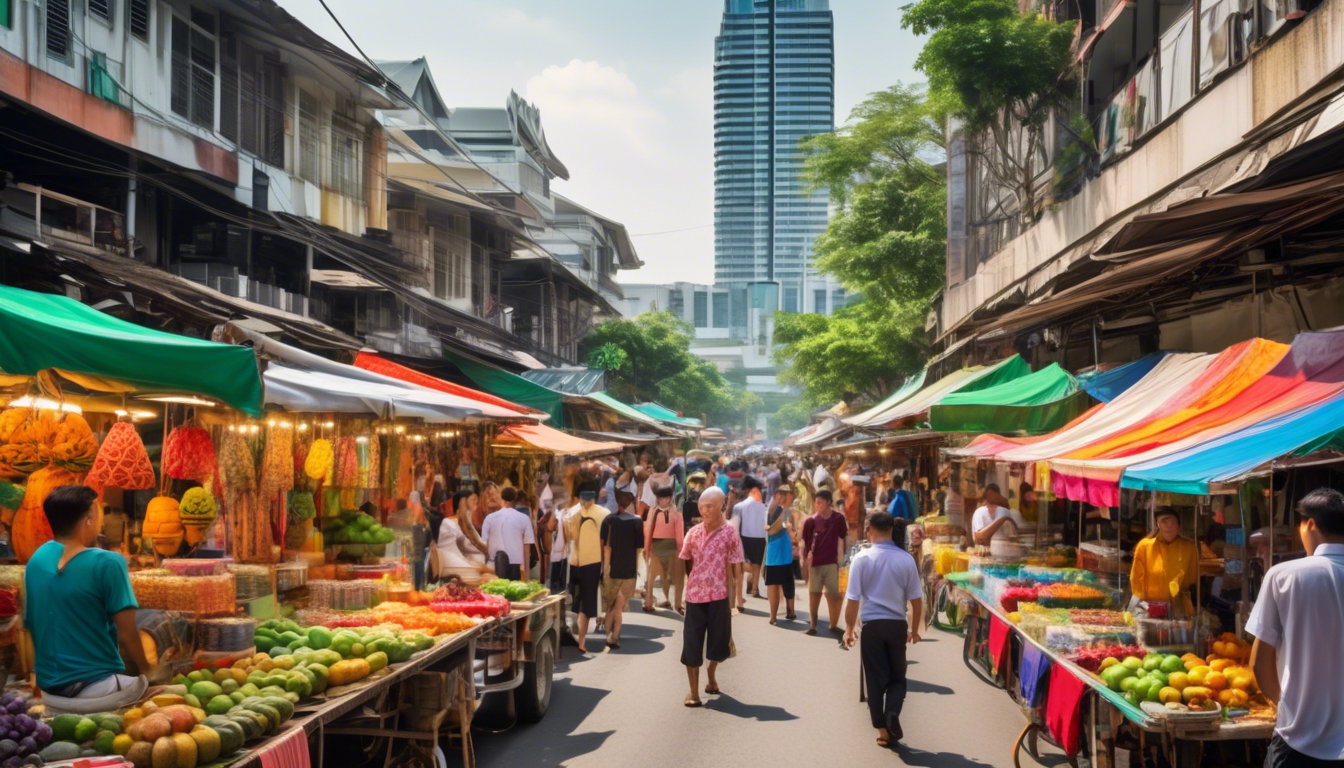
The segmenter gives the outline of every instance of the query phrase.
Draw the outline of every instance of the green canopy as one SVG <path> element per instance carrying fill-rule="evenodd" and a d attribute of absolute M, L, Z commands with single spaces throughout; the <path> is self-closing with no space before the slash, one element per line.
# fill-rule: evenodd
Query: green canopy
<path fill-rule="evenodd" d="M 1015 433 L 1035 434 L 1048 432 L 1062 427 L 1086 411 L 1092 402 L 1090 396 L 1080 389 L 1076 379 L 1056 363 L 1038 371 L 991 386 L 973 390 L 963 389 L 945 396 L 930 408 L 930 426 L 936 431 L 1010 434 Z"/>
<path fill-rule="evenodd" d="M 252 348 L 217 343 L 153 330 L 113 317 L 65 296 L 37 293 L 0 285 L 0 370 L 10 375 L 33 376 L 49 368 L 78 376 L 107 379 L 108 390 L 163 394 L 192 394 L 212 398 L 255 417 L 263 414 L 262 383 Z"/>
<path fill-rule="evenodd" d="M 563 410 L 563 394 L 507 371 L 479 363 L 445 349 L 443 355 L 482 390 L 495 396 L 545 412 L 550 415 L 549 426 L 562 430 L 566 425 Z"/>
<path fill-rule="evenodd" d="M 687 418 L 666 407 L 654 402 L 633 405 L 632 407 L 649 416 L 678 426 L 693 428 L 699 428 L 703 425 L 699 419 Z"/>
<path fill-rule="evenodd" d="M 585 396 L 590 400 L 601 404 L 630 420 L 659 427 L 658 420 L 608 395 L 604 392 L 596 392 Z"/>

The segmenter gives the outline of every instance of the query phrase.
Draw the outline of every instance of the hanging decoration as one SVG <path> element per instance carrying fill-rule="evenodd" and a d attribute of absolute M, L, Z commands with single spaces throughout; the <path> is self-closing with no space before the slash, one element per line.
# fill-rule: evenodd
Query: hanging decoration
<path fill-rule="evenodd" d="M 217 507 L 215 498 L 207 489 L 198 487 L 187 490 L 183 495 L 179 508 L 180 517 L 188 545 L 194 546 L 202 540 L 205 532 L 214 521 L 217 515 Z"/>
<path fill-rule="evenodd" d="M 304 463 L 304 470 L 306 475 L 313 480 L 322 480 L 326 485 L 331 485 L 333 470 L 334 452 L 332 442 L 327 439 L 317 439 L 312 442 Z"/>
<path fill-rule="evenodd" d="M 21 478 L 53 464 L 76 473 L 88 472 L 98 451 L 97 441 L 87 423 L 79 414 L 55 410 L 36 410 L 28 408 L 12 408 L 0 413 L 0 477 Z"/>
<path fill-rule="evenodd" d="M 376 492 L 381 487 L 382 469 L 380 439 L 376 433 L 370 435 L 368 440 L 367 463 L 367 469 L 364 487 Z"/>
<path fill-rule="evenodd" d="M 359 466 L 355 438 L 350 436 L 346 436 L 338 439 L 335 446 L 335 457 L 334 486 L 343 489 L 350 489 L 359 487 Z"/>
<path fill-rule="evenodd" d="M 128 422 L 119 422 L 113 425 L 98 452 L 91 469 L 85 480 L 86 484 L 100 493 L 107 487 L 129 490 L 146 490 L 156 487 L 155 474 L 143 442 L 132 424 Z"/>
<path fill-rule="evenodd" d="M 170 556 L 176 554 L 181 546 L 184 533 L 179 502 L 170 496 L 157 496 L 149 501 L 142 527 L 142 535 L 152 543 L 154 548 L 160 555 Z"/>
<path fill-rule="evenodd" d="M 294 475 L 293 446 L 294 431 L 292 425 L 286 423 L 273 425 L 268 430 L 262 462 L 262 498 L 268 503 L 281 494 L 286 493 L 294 488 Z"/>
<path fill-rule="evenodd" d="M 194 426 L 178 426 L 170 432 L 164 444 L 162 465 L 164 474 L 171 478 L 180 480 L 203 481 L 212 475 L 216 466 L 215 449 L 208 432 L 204 429 Z"/>
<path fill-rule="evenodd" d="M 256 488 L 256 475 L 253 454 L 240 432 L 229 430 L 222 439 L 219 463 L 224 485 L 230 495 L 250 492 Z"/>

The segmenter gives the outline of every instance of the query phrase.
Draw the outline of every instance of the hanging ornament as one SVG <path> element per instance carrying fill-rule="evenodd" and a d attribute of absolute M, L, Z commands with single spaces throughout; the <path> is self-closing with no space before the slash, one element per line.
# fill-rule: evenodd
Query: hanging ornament
<path fill-rule="evenodd" d="M 215 450 L 208 432 L 200 427 L 190 426 L 179 426 L 170 432 L 165 442 L 163 450 L 163 472 L 172 479 L 200 481 L 204 480 L 213 474 L 216 464 Z"/>
<path fill-rule="evenodd" d="M 130 422 L 119 422 L 113 425 L 99 450 L 92 467 L 84 483 L 101 493 L 107 487 L 129 490 L 146 490 L 156 487 L 155 473 L 141 438 Z"/>

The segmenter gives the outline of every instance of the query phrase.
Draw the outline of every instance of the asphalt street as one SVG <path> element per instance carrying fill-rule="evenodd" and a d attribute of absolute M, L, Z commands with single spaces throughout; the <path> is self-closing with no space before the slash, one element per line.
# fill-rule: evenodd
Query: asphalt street
<path fill-rule="evenodd" d="M 483 768 L 515 768 L 519 766 L 571 766 L 578 768 L 675 764 L 679 768 L 720 768 L 733 765 L 844 766 L 904 765 L 949 768 L 968 766 L 1012 766 L 1011 747 L 1026 720 L 1006 694 L 976 679 L 961 661 L 961 637 L 930 630 L 909 653 L 909 693 L 902 716 L 905 742 L 894 751 L 878 748 L 860 695 L 858 650 L 846 651 L 825 630 L 825 602 L 819 636 L 806 636 L 805 592 L 800 591 L 799 621 L 768 625 L 766 600 L 748 598 L 748 612 L 734 618 L 733 632 L 739 655 L 719 667 L 720 696 L 706 696 L 704 709 L 687 709 L 682 703 L 688 690 L 684 669 L 679 663 L 682 623 L 671 610 L 645 615 L 632 600 L 619 651 L 605 652 L 601 633 L 589 637 L 589 647 L 599 652 L 581 658 L 574 647 L 562 647 L 550 710 L 542 723 L 475 735 L 478 763 Z M 1046 756 L 1046 766 L 1063 765 L 1062 754 Z M 1037 765 L 1023 752 L 1023 765 Z"/>

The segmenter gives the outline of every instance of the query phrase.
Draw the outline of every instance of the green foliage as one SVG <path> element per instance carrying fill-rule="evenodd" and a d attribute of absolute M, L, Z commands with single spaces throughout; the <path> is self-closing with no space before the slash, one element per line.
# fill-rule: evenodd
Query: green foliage
<path fill-rule="evenodd" d="M 689 351 L 693 328 L 669 312 L 644 313 L 633 319 L 611 319 L 600 324 L 581 342 L 580 351 L 593 364 L 596 358 L 623 355 L 623 362 L 618 368 L 607 368 L 607 389 L 614 396 L 625 401 L 654 401 L 695 418 L 706 413 L 712 425 L 731 425 L 739 423 L 748 415 L 759 411 L 763 407 L 759 397 L 728 381 L 713 364 L 695 357 Z"/>
<path fill-rule="evenodd" d="M 773 440 L 781 439 L 793 432 L 806 426 L 811 415 L 826 406 L 819 406 L 807 398 L 801 397 L 786 403 L 774 414 L 768 419 L 768 437 Z"/>
<path fill-rule="evenodd" d="M 924 324 L 928 301 L 897 302 L 868 299 L 829 316 L 810 314 L 777 314 L 775 339 L 779 346 L 774 359 L 782 368 L 780 380 L 802 387 L 813 403 L 853 402 L 858 399 L 875 400 L 890 394 L 905 377 L 919 370 L 925 359 Z"/>
<path fill-rule="evenodd" d="M 625 350 L 613 343 L 606 343 L 590 352 L 588 356 L 588 367 L 608 371 L 618 371 L 625 365 L 629 357 Z"/>

